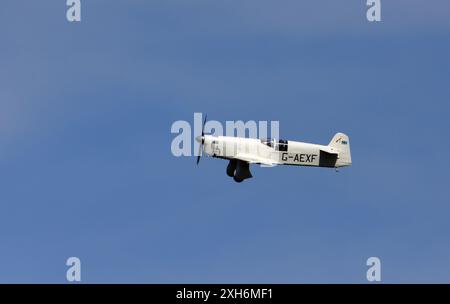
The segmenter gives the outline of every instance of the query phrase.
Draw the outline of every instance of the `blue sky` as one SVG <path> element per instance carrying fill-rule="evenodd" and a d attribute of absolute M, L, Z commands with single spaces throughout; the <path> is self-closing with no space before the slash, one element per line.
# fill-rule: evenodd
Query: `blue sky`
<path fill-rule="evenodd" d="M 335 1 L 252 0 L 238 1 L 128 1 L 82 0 L 82 23 L 67 23 L 65 1 L 44 1 L 3 0 L 0 11 L 0 282 L 36 282 L 65 283 L 66 258 L 77 255 L 82 261 L 82 282 L 201 283 L 366 283 L 366 259 L 373 256 L 381 257 L 383 282 L 450 282 L 450 191 L 447 183 L 450 178 L 450 123 L 450 3 L 446 1 L 382 1 L 382 23 L 373 24 L 365 20 L 365 0 L 342 4 Z M 205 112 L 213 120 L 278 120 L 283 138 L 326 144 L 338 130 L 350 136 L 353 166 L 339 171 L 298 167 L 252 168 L 254 178 L 238 185 L 225 175 L 226 161 L 203 158 L 198 168 L 193 157 L 172 157 L 170 125 L 177 120 L 193 121 L 193 112 Z"/>

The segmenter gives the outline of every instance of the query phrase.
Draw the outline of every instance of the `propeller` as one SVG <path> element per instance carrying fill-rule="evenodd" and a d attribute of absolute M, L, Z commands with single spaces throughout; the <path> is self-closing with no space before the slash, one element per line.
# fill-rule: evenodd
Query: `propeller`
<path fill-rule="evenodd" d="M 204 138 L 204 130 L 207 118 L 207 115 L 205 115 L 205 116 L 202 127 L 202 132 L 200 137 L 199 135 L 196 139 L 200 144 L 197 159 L 197 166 L 199 163 L 202 152 L 202 150 L 204 143 L 205 139 Z"/>

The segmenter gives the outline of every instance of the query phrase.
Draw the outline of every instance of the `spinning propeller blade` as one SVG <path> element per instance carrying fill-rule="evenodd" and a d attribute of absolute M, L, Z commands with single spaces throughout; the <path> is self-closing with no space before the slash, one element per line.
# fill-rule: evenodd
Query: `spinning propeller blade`
<path fill-rule="evenodd" d="M 202 150 L 204 143 L 204 130 L 207 119 L 207 115 L 205 115 L 204 121 L 203 121 L 201 137 L 200 136 L 201 142 L 197 136 L 196 140 L 200 142 L 200 144 L 197 159 L 197 166 L 199 163 L 202 152 Z"/>

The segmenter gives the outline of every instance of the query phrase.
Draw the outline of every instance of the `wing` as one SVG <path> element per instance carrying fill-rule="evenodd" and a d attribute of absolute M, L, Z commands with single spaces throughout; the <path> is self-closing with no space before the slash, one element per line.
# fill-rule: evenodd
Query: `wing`
<path fill-rule="evenodd" d="M 239 153 L 241 154 L 237 154 L 235 158 L 236 159 L 247 162 L 250 164 L 261 164 L 267 166 L 275 166 L 279 164 L 279 163 L 274 161 L 270 159 L 264 158 L 249 154 L 247 154 Z"/>

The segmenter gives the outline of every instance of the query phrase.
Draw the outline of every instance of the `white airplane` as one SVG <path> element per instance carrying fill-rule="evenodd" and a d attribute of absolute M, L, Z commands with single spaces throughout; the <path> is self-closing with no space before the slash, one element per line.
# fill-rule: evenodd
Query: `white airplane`
<path fill-rule="evenodd" d="M 200 150 L 197 159 L 197 165 L 199 165 L 201 150 L 209 156 L 229 160 L 226 172 L 228 176 L 233 177 L 235 181 L 239 183 L 244 180 L 252 177 L 249 164 L 259 164 L 264 166 L 289 165 L 336 168 L 348 166 L 352 164 L 351 158 L 349 137 L 345 134 L 341 133 L 336 133 L 328 145 L 322 145 L 286 140 L 245 138 L 225 136 L 204 135 L 205 118 L 202 129 L 202 135 L 196 137 L 196 141 L 200 143 Z"/>

